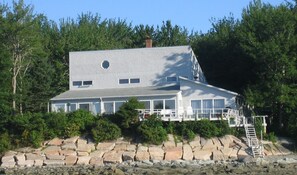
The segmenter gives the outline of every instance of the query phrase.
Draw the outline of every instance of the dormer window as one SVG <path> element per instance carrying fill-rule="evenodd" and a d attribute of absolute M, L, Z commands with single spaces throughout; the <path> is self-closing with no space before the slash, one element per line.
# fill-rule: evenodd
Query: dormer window
<path fill-rule="evenodd" d="M 166 77 L 167 82 L 177 82 L 177 77 L 173 76 L 175 77 Z"/>

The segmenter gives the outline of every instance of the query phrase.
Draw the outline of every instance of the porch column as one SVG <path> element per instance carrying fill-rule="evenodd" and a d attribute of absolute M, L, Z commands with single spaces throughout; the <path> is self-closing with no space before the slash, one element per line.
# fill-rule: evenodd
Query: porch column
<path fill-rule="evenodd" d="M 103 114 L 104 112 L 104 105 L 103 100 L 100 96 L 99 101 L 100 99 L 100 114 Z"/>

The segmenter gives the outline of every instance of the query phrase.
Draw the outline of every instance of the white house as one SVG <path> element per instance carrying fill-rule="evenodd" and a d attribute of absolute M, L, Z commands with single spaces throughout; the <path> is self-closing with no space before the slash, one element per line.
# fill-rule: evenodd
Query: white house
<path fill-rule="evenodd" d="M 138 110 L 145 115 L 155 113 L 161 116 L 163 120 L 188 120 L 206 118 L 213 120 L 221 118 L 225 109 L 239 109 L 240 96 L 236 93 L 207 84 L 207 82 L 195 55 L 190 46 L 162 47 L 157 47 L 153 48 L 149 46 L 145 48 L 112 50 L 70 52 L 69 61 L 69 90 L 51 99 L 51 107 L 52 111 L 63 111 L 68 112 L 83 109 L 91 111 L 95 114 L 114 113 L 118 110 L 120 106 L 130 98 L 135 97 L 145 104 L 145 109 Z"/>

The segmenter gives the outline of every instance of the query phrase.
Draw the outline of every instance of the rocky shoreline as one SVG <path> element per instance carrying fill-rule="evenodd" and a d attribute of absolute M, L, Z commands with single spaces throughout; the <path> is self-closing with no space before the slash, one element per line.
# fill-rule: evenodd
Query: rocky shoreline
<path fill-rule="evenodd" d="M 136 144 L 120 139 L 113 142 L 106 142 L 95 144 L 93 142 L 83 138 L 75 137 L 63 140 L 58 138 L 45 142 L 42 147 L 37 149 L 25 148 L 7 152 L 1 159 L 0 174 L 275 174 L 296 174 L 297 166 L 297 156 L 280 145 L 272 144 L 268 142 L 264 144 L 265 158 L 252 158 L 250 154 L 247 146 L 242 140 L 230 135 L 219 138 L 205 139 L 198 136 L 191 142 L 175 142 L 173 136 L 169 134 L 169 140 L 160 145 L 150 145 Z"/>
<path fill-rule="evenodd" d="M 114 174 L 121 175 L 144 174 L 156 175 L 163 174 L 188 174 L 207 175 L 216 174 L 220 175 L 231 174 L 246 174 L 257 175 L 261 174 L 278 175 L 295 175 L 297 168 L 297 155 L 292 155 L 285 158 L 282 156 L 274 157 L 273 159 L 267 158 L 250 159 L 244 162 L 232 161 L 196 161 L 198 160 L 186 161 L 182 160 L 178 161 L 157 161 L 125 162 L 121 164 L 105 164 L 104 166 L 90 165 L 61 166 L 51 166 L 29 167 L 0 168 L 0 174 L 34 174 L 46 175 L 50 174 L 79 175 L 83 174 L 87 175 L 100 174 Z"/>

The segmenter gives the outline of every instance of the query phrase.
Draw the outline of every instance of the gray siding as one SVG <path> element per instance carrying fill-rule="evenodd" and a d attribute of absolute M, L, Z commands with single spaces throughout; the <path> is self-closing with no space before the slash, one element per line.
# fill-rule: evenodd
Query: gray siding
<path fill-rule="evenodd" d="M 194 74 L 200 73 L 204 77 L 199 65 L 193 54 L 192 49 L 188 46 L 180 46 L 178 47 L 150 48 L 132 49 L 119 50 L 97 51 L 75 52 L 71 52 L 69 61 L 70 63 L 70 74 L 69 85 L 70 90 L 81 89 L 79 90 L 88 89 L 122 88 L 133 87 L 160 86 L 166 84 L 168 84 L 165 77 L 179 76 L 183 76 L 192 80 L 194 78 Z M 72 87 L 72 81 L 84 81 L 93 80 L 93 86 L 82 88 Z M 132 84 L 119 84 L 119 79 L 128 79 L 131 78 L 140 78 L 140 83 Z M 109 68 L 107 69 L 102 68 L 101 65 L 104 60 L 107 60 L 110 64 Z M 194 66 L 195 70 L 193 71 Z"/>

